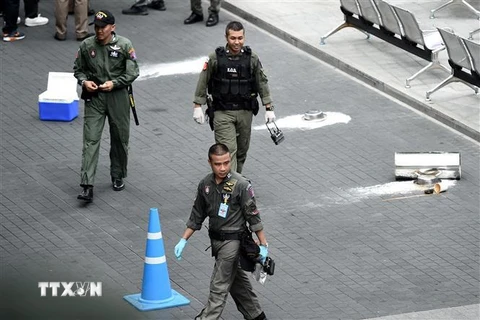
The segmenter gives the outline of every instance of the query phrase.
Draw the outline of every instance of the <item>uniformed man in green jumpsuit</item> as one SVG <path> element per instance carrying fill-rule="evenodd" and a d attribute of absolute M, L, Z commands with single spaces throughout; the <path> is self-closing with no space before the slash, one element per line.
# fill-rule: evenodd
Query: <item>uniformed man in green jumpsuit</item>
<path fill-rule="evenodd" d="M 227 300 L 228 292 L 232 297 L 238 309 L 246 319 L 262 320 L 266 319 L 251 285 L 248 273 L 240 268 L 239 262 L 241 251 L 240 246 L 243 232 L 254 232 L 258 238 L 260 251 L 260 261 L 264 261 L 268 255 L 268 246 L 259 212 L 257 208 L 252 186 L 243 176 L 231 170 L 231 157 L 227 147 L 223 144 L 217 143 L 210 147 L 208 154 L 212 172 L 200 181 L 190 217 L 186 224 L 187 227 L 175 248 L 175 256 L 180 260 L 188 240 L 196 230 L 200 230 L 205 219 L 209 217 L 209 236 L 211 240 L 212 254 L 215 258 L 215 263 L 210 284 L 210 292 L 207 304 L 195 319 L 202 320 L 212 320 L 220 318 Z"/>
<path fill-rule="evenodd" d="M 78 51 L 74 66 L 74 74 L 82 88 L 82 97 L 85 101 L 81 174 L 81 182 L 82 192 L 77 198 L 91 203 L 93 196 L 93 188 L 99 155 L 101 137 L 106 117 L 109 123 L 111 144 L 110 149 L 110 159 L 111 163 L 110 172 L 114 191 L 124 190 L 125 185 L 123 180 L 127 175 L 128 150 L 130 123 L 130 106 L 127 88 L 139 75 L 139 69 L 136 59 L 135 51 L 130 40 L 115 33 L 115 18 L 109 11 L 103 10 L 96 13 L 94 18 L 95 30 L 95 37 L 88 38 L 82 42 Z"/>
<path fill-rule="evenodd" d="M 227 43 L 226 47 L 218 47 L 215 52 L 210 54 L 200 75 L 195 93 L 193 119 L 200 124 L 206 120 L 201 107 L 207 100 L 207 91 L 213 98 L 213 107 L 214 111 L 213 128 L 216 142 L 225 144 L 229 148 L 232 158 L 232 170 L 241 173 L 245 162 L 250 143 L 252 116 L 258 112 L 258 103 L 257 96 L 259 95 L 266 111 L 265 122 L 275 121 L 275 117 L 267 79 L 258 56 L 248 47 L 244 47 L 245 33 L 243 26 L 240 22 L 233 21 L 228 24 L 225 31 Z"/>

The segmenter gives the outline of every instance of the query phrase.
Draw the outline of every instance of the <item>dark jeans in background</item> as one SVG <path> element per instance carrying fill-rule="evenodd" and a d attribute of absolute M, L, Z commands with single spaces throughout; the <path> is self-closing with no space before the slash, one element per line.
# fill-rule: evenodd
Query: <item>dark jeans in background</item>
<path fill-rule="evenodd" d="M 1 0 L 4 11 L 3 12 L 3 16 L 5 24 L 3 28 L 2 29 L 3 33 L 9 33 L 13 32 L 17 30 L 17 19 L 19 15 L 19 8 L 20 4 L 19 1 L 21 0 Z"/>
<path fill-rule="evenodd" d="M 36 18 L 38 15 L 38 4 L 39 0 L 24 0 L 25 18 Z"/>

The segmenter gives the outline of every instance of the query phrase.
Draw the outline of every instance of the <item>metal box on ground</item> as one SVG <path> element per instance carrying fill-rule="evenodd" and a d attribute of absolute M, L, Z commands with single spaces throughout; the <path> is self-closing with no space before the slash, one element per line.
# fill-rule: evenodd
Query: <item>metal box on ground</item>
<path fill-rule="evenodd" d="M 438 178 L 443 179 L 454 179 L 459 180 L 461 177 L 461 157 L 459 152 L 450 152 L 435 151 L 431 152 L 395 152 L 395 176 L 396 180 L 403 180 L 416 179 L 419 173 L 426 172 L 424 171 L 435 169 L 439 171 Z"/>
<path fill-rule="evenodd" d="M 76 90 L 77 82 L 72 73 L 60 72 L 49 72 L 47 90 L 40 94 L 38 99 L 39 111 L 39 116 L 40 120 L 55 121 L 71 121 L 77 117 L 79 112 L 79 98 Z"/>

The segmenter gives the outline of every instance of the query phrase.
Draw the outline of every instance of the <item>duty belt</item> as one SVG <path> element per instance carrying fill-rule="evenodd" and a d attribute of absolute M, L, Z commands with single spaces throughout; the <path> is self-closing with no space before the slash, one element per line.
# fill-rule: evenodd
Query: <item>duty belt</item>
<path fill-rule="evenodd" d="M 230 110 L 252 110 L 251 101 L 243 101 L 239 102 L 235 102 L 219 103 L 214 104 L 214 109 L 217 110 L 225 111 Z"/>
<path fill-rule="evenodd" d="M 242 238 L 243 231 L 234 232 L 234 233 L 217 232 L 213 231 L 209 231 L 209 237 L 212 239 L 221 241 L 230 240 L 241 240 Z"/>

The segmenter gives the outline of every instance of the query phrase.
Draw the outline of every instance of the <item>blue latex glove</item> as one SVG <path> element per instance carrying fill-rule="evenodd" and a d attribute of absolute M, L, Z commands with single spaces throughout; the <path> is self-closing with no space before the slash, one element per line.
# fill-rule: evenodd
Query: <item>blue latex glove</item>
<path fill-rule="evenodd" d="M 182 237 L 175 247 L 175 250 L 174 250 L 176 258 L 179 260 L 181 260 L 182 256 L 182 253 L 187 243 L 187 240 L 183 238 Z"/>
<path fill-rule="evenodd" d="M 260 261 L 263 265 L 264 264 L 266 259 L 268 255 L 268 248 L 265 246 L 261 245 L 259 246 L 260 250 Z"/>

